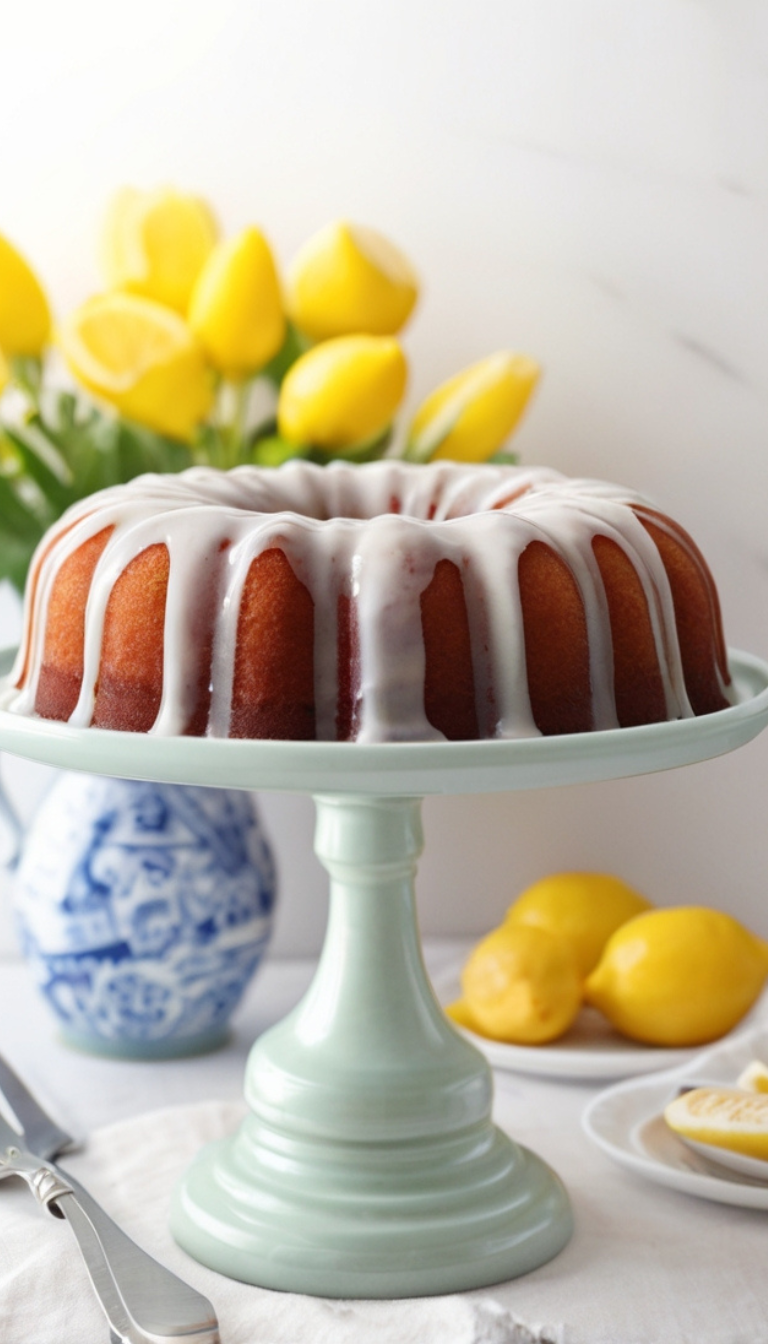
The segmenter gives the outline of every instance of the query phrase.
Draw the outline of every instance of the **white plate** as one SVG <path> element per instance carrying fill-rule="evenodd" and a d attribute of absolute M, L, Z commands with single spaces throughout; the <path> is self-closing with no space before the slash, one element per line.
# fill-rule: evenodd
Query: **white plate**
<path fill-rule="evenodd" d="M 514 1045 L 488 1039 L 462 1028 L 462 1033 L 481 1050 L 493 1067 L 503 1071 L 510 1071 L 575 1080 L 601 1080 L 631 1077 L 680 1065 L 696 1057 L 693 1049 L 655 1048 L 631 1041 L 617 1033 L 600 1013 L 585 1006 L 567 1033 L 557 1041 L 545 1046 Z M 433 978 L 435 992 L 444 1007 L 460 996 L 460 965 Z"/>
<path fill-rule="evenodd" d="M 600 1093 L 586 1108 L 582 1120 L 584 1131 L 606 1154 L 622 1166 L 657 1183 L 716 1202 L 768 1210 L 768 1175 L 761 1172 L 768 1164 L 759 1163 L 760 1179 L 725 1165 L 728 1154 L 704 1144 L 695 1149 L 677 1136 L 663 1120 L 663 1108 L 678 1094 L 681 1087 L 699 1085 L 733 1086 L 741 1071 L 755 1058 L 768 1059 L 768 1026 L 763 1025 L 738 1033 L 700 1053 L 685 1065 L 652 1077 L 625 1081 Z"/>

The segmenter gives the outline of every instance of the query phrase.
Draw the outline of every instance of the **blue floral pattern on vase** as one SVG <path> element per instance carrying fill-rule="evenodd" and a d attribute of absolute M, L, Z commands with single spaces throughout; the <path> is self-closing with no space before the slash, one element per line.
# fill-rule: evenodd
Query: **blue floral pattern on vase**
<path fill-rule="evenodd" d="M 212 1047 L 224 1038 L 228 1021 L 261 959 L 271 934 L 276 869 L 251 796 L 243 792 L 65 774 L 58 777 L 26 833 L 15 885 L 15 908 L 22 946 L 43 993 L 60 1020 L 64 1036 L 76 1045 L 106 1053 L 141 1056 L 181 1054 Z"/>

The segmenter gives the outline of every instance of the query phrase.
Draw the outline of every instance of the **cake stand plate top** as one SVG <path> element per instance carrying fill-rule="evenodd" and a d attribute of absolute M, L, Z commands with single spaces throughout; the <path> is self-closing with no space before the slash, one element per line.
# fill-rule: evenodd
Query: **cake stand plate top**
<path fill-rule="evenodd" d="M 456 742 L 360 744 L 352 742 L 319 742 L 167 737 L 70 726 L 65 723 L 17 715 L 3 708 L 13 697 L 12 690 L 0 691 L 0 750 L 54 766 L 130 778 L 221 787 L 305 793 L 349 793 L 396 797 L 510 791 L 613 779 L 678 767 L 721 755 L 749 742 L 768 724 L 768 665 L 752 655 L 731 650 L 728 659 L 736 691 L 736 704 L 722 711 L 696 718 L 566 736 Z M 0 678 L 11 669 L 14 651 L 0 652 Z"/>

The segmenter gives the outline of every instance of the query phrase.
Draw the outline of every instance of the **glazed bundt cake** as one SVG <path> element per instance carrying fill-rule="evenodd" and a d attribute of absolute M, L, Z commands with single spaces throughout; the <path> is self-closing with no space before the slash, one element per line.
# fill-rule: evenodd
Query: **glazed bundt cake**
<path fill-rule="evenodd" d="M 226 474 L 201 467 L 170 476 L 148 475 L 92 496 L 69 510 L 43 540 L 31 567 L 12 709 L 78 725 L 154 733 L 371 742 L 519 737 L 580 732 L 707 714 L 729 704 L 729 680 L 716 591 L 704 559 L 683 529 L 632 493 L 600 482 L 567 479 L 552 470 L 436 463 L 425 467 L 387 461 L 366 465 L 290 463 L 278 469 L 238 468 Z"/>

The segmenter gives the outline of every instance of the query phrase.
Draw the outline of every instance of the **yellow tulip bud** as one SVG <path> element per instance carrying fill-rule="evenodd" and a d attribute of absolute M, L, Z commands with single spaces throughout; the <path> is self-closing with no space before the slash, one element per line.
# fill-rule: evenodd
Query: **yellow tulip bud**
<path fill-rule="evenodd" d="M 262 233 L 251 226 L 232 239 L 219 243 L 207 259 L 193 290 L 188 315 L 189 324 L 203 345 L 214 368 L 234 379 L 239 379 L 261 368 L 277 353 L 284 341 L 286 330 L 279 279 L 270 248 Z"/>
<path fill-rule="evenodd" d="M 111 293 L 94 297 L 79 308 L 60 329 L 59 337 L 64 356 L 75 377 L 91 392 L 110 403 L 121 414 L 171 438 L 188 439 L 209 410 L 213 399 L 212 377 L 203 350 L 183 319 L 169 308 L 138 296 L 120 293 Z"/>
<path fill-rule="evenodd" d="M 51 319 L 48 303 L 44 292 L 34 273 L 26 261 L 7 239 L 0 235 L 0 345 L 8 359 L 18 355 L 36 357 L 40 355 L 50 335 Z"/>
<path fill-rule="evenodd" d="M 299 252 L 289 272 L 288 285 L 288 310 L 297 327 L 312 339 L 321 340 L 352 333 L 393 335 L 402 328 L 414 307 L 418 293 L 418 279 L 404 255 L 381 234 L 367 227 L 338 222 L 329 225 L 309 240 Z"/>
<path fill-rule="evenodd" d="M 124 187 L 113 199 L 107 212 L 102 235 L 102 264 L 108 286 L 151 298 L 185 315 L 194 284 L 217 239 L 219 229 L 205 201 L 167 189 L 146 192 Z"/>
<path fill-rule="evenodd" d="M 293 442 L 312 445 L 327 451 L 343 451 L 373 437 L 387 428 L 403 396 L 407 379 L 407 364 L 399 342 L 389 337 L 358 335 L 335 338 L 314 347 L 299 358 L 289 371 L 282 385 L 278 406 L 278 425 L 281 436 Z"/>
<path fill-rule="evenodd" d="M 485 359 L 456 375 L 433 392 L 420 407 L 410 427 L 406 456 L 414 460 L 425 461 L 437 458 L 448 458 L 476 462 L 485 461 L 500 449 L 519 421 L 540 375 L 537 363 L 525 355 L 500 352 Z"/>

